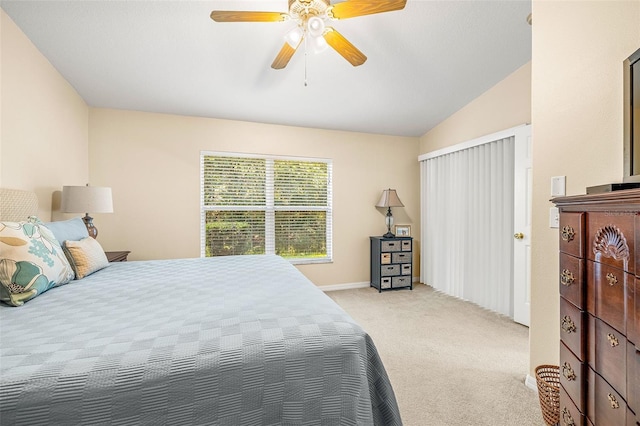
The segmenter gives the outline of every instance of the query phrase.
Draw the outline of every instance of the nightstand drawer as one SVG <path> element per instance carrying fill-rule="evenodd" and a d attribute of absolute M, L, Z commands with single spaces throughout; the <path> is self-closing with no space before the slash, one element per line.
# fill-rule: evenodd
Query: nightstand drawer
<path fill-rule="evenodd" d="M 392 263 L 410 263 L 412 260 L 412 254 L 409 252 L 399 252 L 397 253 L 392 253 Z"/>
<path fill-rule="evenodd" d="M 396 264 L 394 265 L 381 265 L 380 269 L 381 273 L 381 276 L 389 276 L 400 275 L 400 265 Z"/>
<path fill-rule="evenodd" d="M 381 277 L 380 282 L 380 288 L 383 289 L 390 289 L 391 287 L 392 282 L 392 278 L 390 277 Z"/>
<path fill-rule="evenodd" d="M 382 241 L 381 244 L 381 249 L 384 253 L 385 252 L 401 251 L 401 241 L 399 240 L 395 240 L 393 241 Z"/>
<path fill-rule="evenodd" d="M 128 255 L 131 251 L 107 251 L 109 252 L 105 252 L 106 257 L 109 262 L 122 262 L 127 261 Z"/>
<path fill-rule="evenodd" d="M 411 286 L 412 282 L 411 277 L 409 276 L 395 276 L 397 277 L 392 277 L 392 287 L 394 288 L 407 287 Z"/>

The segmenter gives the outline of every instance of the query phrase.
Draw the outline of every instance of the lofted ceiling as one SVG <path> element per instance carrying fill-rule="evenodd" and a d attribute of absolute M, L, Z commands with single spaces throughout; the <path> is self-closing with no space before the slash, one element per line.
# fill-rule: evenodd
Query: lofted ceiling
<path fill-rule="evenodd" d="M 90 106 L 226 119 L 295 126 L 416 137 L 422 135 L 531 59 L 531 29 L 526 19 L 531 10 L 531 0 L 409 0 L 403 10 L 334 21 L 332 25 L 369 58 L 362 66 L 354 67 L 332 49 L 317 54 L 307 53 L 300 47 L 284 70 L 274 70 L 270 66 L 282 46 L 285 33 L 295 26 L 295 22 L 219 23 L 210 20 L 211 10 L 248 10 L 287 12 L 287 0 L 214 0 L 210 1 L 168 0 L 121 1 L 115 0 L 0 0 L 3 9 Z"/>

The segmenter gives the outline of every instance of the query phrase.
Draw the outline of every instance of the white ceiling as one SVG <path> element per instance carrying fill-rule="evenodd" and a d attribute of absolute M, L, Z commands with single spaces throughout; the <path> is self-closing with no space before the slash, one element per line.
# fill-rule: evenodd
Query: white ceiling
<path fill-rule="evenodd" d="M 211 10 L 238 10 L 287 11 L 287 0 L 214 0 L 210 1 L 168 0 L 127 1 L 97 0 L 0 0 L 2 8 L 77 91 L 90 106 L 144 111 L 392 135 L 420 136 L 531 59 L 531 28 L 525 20 L 531 9 L 531 0 L 446 0 L 409 0 L 404 10 L 335 21 L 332 25 L 369 58 L 362 66 L 354 67 L 331 49 L 317 55 L 305 55 L 301 46 L 284 70 L 274 70 L 269 66 L 282 46 L 284 34 L 295 25 L 292 21 L 269 23 L 216 23 L 209 18 Z"/>

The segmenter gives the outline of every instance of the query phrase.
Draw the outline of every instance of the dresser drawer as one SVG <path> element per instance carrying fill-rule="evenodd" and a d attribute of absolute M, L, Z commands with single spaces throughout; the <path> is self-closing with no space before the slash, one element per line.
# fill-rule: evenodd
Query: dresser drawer
<path fill-rule="evenodd" d="M 586 324 L 584 313 L 571 303 L 560 297 L 560 336 L 562 341 L 580 360 L 585 361 L 585 355 L 584 350 L 585 348 L 585 343 L 583 337 Z"/>
<path fill-rule="evenodd" d="M 588 213 L 587 222 L 587 258 L 602 263 L 633 273 L 635 272 L 634 242 L 635 236 L 635 214 L 631 213 L 621 212 L 617 214 L 600 212 Z"/>
<path fill-rule="evenodd" d="M 580 426 L 584 425 L 584 416 L 582 412 L 578 409 L 574 403 L 568 396 L 565 390 L 561 386 L 560 392 L 559 405 L 559 420 L 558 424 L 561 426 Z"/>
<path fill-rule="evenodd" d="M 400 265 L 396 264 L 394 265 L 382 265 L 380 266 L 381 276 L 390 276 L 399 275 L 400 273 Z"/>
<path fill-rule="evenodd" d="M 595 371 L 599 374 L 626 400 L 626 372 L 627 342 L 626 337 L 599 319 L 596 318 L 594 338 L 588 343 L 596 346 L 593 351 L 595 355 L 595 360 L 593 364 Z"/>
<path fill-rule="evenodd" d="M 401 243 L 401 250 L 404 251 L 412 251 L 412 240 L 402 240 Z"/>
<path fill-rule="evenodd" d="M 399 252 L 397 253 L 392 253 L 392 263 L 411 263 L 412 259 L 412 254 L 409 252 Z"/>
<path fill-rule="evenodd" d="M 560 251 L 578 257 L 584 257 L 583 247 L 585 215 L 584 213 L 563 213 L 560 215 L 559 232 L 559 243 Z"/>
<path fill-rule="evenodd" d="M 560 382 L 562 386 L 576 406 L 581 412 L 584 412 L 585 405 L 584 396 L 582 389 L 586 385 L 585 366 L 562 342 L 560 348 Z"/>
<path fill-rule="evenodd" d="M 633 343 L 629 342 L 627 344 L 627 406 L 637 414 L 640 414 L 640 349 L 637 349 Z"/>
<path fill-rule="evenodd" d="M 626 334 L 625 301 L 625 289 L 628 281 L 634 282 L 635 278 L 629 274 L 620 269 L 596 262 L 587 261 L 587 309 L 616 329 L 623 334 Z M 595 312 L 591 311 L 595 308 Z"/>
<path fill-rule="evenodd" d="M 381 251 L 386 252 L 402 251 L 401 250 L 401 241 L 399 240 L 394 240 L 390 241 L 381 241 Z"/>
<path fill-rule="evenodd" d="M 583 274 L 584 266 L 584 260 L 561 252 L 560 257 L 559 284 L 560 290 L 560 295 L 582 309 L 584 309 Z"/>
<path fill-rule="evenodd" d="M 639 282 L 637 278 L 634 277 L 629 279 L 627 289 L 627 338 L 639 347 L 640 347 L 640 295 L 637 293 L 640 291 Z"/>
<path fill-rule="evenodd" d="M 598 426 L 617 426 L 626 424 L 627 410 L 627 406 L 624 400 L 616 390 L 612 387 L 598 374 L 594 372 L 594 411 L 595 417 L 592 422 Z"/>
<path fill-rule="evenodd" d="M 395 288 L 407 287 L 411 286 L 412 282 L 412 280 L 410 276 L 394 276 L 396 277 L 392 277 L 392 287 Z"/>
<path fill-rule="evenodd" d="M 629 409 L 627 411 L 627 417 L 626 426 L 635 426 L 637 425 L 636 418 L 635 414 Z"/>

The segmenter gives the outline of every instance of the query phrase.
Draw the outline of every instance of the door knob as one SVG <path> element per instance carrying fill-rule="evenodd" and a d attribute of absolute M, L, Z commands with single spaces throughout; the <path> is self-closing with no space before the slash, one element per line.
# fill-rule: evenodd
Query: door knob
<path fill-rule="evenodd" d="M 515 233 L 514 236 L 515 239 L 522 240 L 524 238 L 524 234 L 522 233 Z"/>

